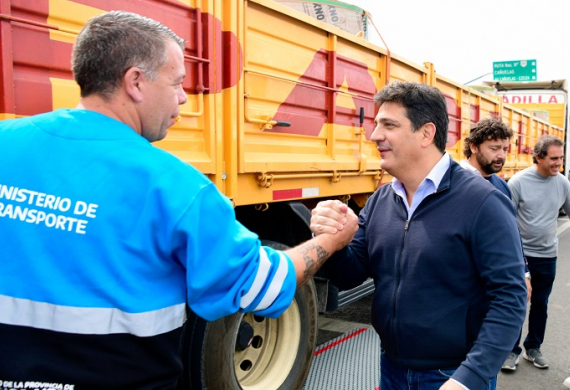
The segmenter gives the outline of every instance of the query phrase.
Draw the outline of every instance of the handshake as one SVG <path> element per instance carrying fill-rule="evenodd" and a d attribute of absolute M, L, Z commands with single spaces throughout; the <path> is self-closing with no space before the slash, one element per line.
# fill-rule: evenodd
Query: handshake
<path fill-rule="evenodd" d="M 310 229 L 315 237 L 324 234 L 334 235 L 338 245 L 337 250 L 341 249 L 349 243 L 358 229 L 358 218 L 354 212 L 345 204 L 337 200 L 326 200 L 318 203 L 316 207 L 312 210 L 310 225 Z"/>

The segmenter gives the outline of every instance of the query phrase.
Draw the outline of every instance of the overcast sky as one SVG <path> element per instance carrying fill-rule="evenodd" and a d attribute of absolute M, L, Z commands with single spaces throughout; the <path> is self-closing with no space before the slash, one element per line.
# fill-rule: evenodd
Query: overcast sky
<path fill-rule="evenodd" d="M 391 51 L 416 63 L 434 62 L 436 72 L 463 84 L 487 73 L 492 73 L 472 83 L 493 80 L 493 62 L 537 59 L 537 80 L 570 79 L 570 0 L 381 0 L 342 0 L 346 3 L 353 4 L 368 11 Z M 369 41 L 384 47 L 372 26 L 369 32 Z"/>

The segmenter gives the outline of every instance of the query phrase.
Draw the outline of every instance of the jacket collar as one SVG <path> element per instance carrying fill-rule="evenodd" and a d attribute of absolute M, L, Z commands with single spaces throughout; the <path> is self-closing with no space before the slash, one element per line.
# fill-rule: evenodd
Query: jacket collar
<path fill-rule="evenodd" d="M 451 180 L 451 175 L 461 169 L 463 169 L 460 165 L 453 160 L 450 155 L 450 165 L 449 169 L 445 172 L 439 185 L 436 191 L 437 192 L 438 192 L 449 189 L 450 184 Z"/>

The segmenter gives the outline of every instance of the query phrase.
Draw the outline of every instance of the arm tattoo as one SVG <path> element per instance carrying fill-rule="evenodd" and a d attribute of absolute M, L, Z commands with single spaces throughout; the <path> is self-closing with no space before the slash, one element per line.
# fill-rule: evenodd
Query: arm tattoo
<path fill-rule="evenodd" d="M 307 282 L 307 281 L 322 265 L 330 256 L 330 253 L 325 250 L 322 246 L 311 243 L 308 243 L 297 248 L 298 251 L 302 254 L 305 264 L 306 268 L 304 274 L 303 283 Z M 310 254 L 314 249 L 316 252 L 316 259 Z"/>

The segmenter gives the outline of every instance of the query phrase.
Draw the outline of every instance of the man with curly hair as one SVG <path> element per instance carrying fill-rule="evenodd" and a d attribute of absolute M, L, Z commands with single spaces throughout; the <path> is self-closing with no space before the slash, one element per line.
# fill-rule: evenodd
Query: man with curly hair
<path fill-rule="evenodd" d="M 481 120 L 471 130 L 469 135 L 464 139 L 464 153 L 466 160 L 461 160 L 460 165 L 464 168 L 480 175 L 511 199 L 511 192 L 506 181 L 495 174 L 501 170 L 504 165 L 509 148 L 509 143 L 514 133 L 504 122 L 490 118 Z M 519 357 L 521 350 L 519 346 L 520 341 L 520 337 L 513 349 L 506 358 L 502 368 L 504 370 L 514 371 L 519 361 Z M 530 300 L 532 289 L 530 279 L 530 272 L 525 265 L 525 280 L 527 288 L 527 301 Z"/>
<path fill-rule="evenodd" d="M 503 179 L 496 175 L 503 168 L 509 147 L 509 142 L 513 135 L 513 131 L 502 121 L 489 118 L 481 120 L 471 130 L 469 136 L 465 138 L 464 154 L 467 159 L 460 162 L 461 166 L 475 173 L 479 174 L 486 179 L 498 189 L 511 199 L 511 194 L 507 184 Z"/>

